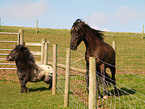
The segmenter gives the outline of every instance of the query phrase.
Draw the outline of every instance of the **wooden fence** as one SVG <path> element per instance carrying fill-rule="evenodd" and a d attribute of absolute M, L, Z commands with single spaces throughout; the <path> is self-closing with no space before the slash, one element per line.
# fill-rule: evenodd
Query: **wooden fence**
<path fill-rule="evenodd" d="M 7 40 L 0 41 L 0 43 L 17 43 L 18 46 L 20 43 L 20 33 L 10 33 L 4 32 L 0 32 L 0 34 L 11 35 L 17 35 L 17 40 L 13 41 L 5 41 Z M 16 65 L 13 63 L 0 63 L 0 65 Z M 0 51 L 11 51 L 13 49 L 2 49 L 1 47 Z M 0 53 L 0 56 L 7 56 L 9 54 L 4 53 Z M 0 68 L 1 69 L 11 69 L 15 70 L 17 68 Z M 6 58 L 0 58 L 0 60 L 6 60 Z"/>
<path fill-rule="evenodd" d="M 13 41 L 0 41 L 0 43 L 17 43 L 17 45 L 21 45 L 25 44 L 27 46 L 37 46 L 41 47 L 41 51 L 40 52 L 36 51 L 38 52 L 31 51 L 33 55 L 37 55 L 41 56 L 41 61 L 37 63 L 44 64 L 46 64 L 44 65 L 48 64 L 48 47 L 49 41 L 48 43 L 46 39 L 41 39 L 41 42 L 39 43 L 25 42 L 24 41 L 24 30 L 21 30 L 20 28 L 19 33 L 12 33 L 0 32 L 0 34 L 4 34 L 8 35 L 6 34 L 13 35 L 17 35 L 18 39 L 17 37 L 17 40 Z M 0 65 L 15 65 L 15 63 L 0 63 Z M 16 70 L 16 68 L 0 68 L 0 70 L 8 69 L 11 70 Z M 10 51 L 13 49 L 0 49 L 0 51 Z M 0 56 L 6 56 L 9 54 L 4 53 L 0 53 Z M 6 58 L 0 58 L 1 61 L 6 60 Z"/>

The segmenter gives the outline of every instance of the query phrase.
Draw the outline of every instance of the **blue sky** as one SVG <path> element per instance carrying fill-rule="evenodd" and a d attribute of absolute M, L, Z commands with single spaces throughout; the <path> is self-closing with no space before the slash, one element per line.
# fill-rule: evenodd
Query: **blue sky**
<path fill-rule="evenodd" d="M 90 26 L 96 29 L 107 31 L 111 31 L 130 32 L 141 32 L 142 30 L 142 25 L 145 25 L 145 0 L 0 0 L 0 17 L 2 20 L 2 25 L 14 26 L 35 27 L 37 18 L 39 23 L 39 27 L 44 28 L 49 28 L 66 29 L 70 29 L 73 23 L 76 19 L 80 18 L 87 22 Z"/>

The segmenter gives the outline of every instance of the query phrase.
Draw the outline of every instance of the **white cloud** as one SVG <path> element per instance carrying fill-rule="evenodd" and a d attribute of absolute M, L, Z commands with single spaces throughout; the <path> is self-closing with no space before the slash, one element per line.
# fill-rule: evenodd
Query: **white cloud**
<path fill-rule="evenodd" d="M 144 11 L 141 12 L 134 9 L 135 8 L 129 7 L 120 7 L 116 13 L 116 18 L 122 23 L 128 23 L 135 20 L 140 19 L 144 17 L 145 17 L 144 12 Z"/>
<path fill-rule="evenodd" d="M 109 17 L 110 19 L 109 15 L 105 13 L 96 12 L 94 13 L 90 16 L 90 17 L 88 21 L 90 26 L 96 29 L 102 29 L 103 28 L 105 29 L 102 30 L 109 30 L 106 28 L 103 27 L 105 27 L 105 24 L 106 26 L 109 22 Z"/>
<path fill-rule="evenodd" d="M 5 18 L 9 18 L 21 20 L 28 20 L 39 17 L 40 16 L 47 10 L 48 10 L 48 6 L 47 2 L 46 2 L 42 0 L 38 0 L 40 1 L 33 3 L 35 2 L 30 2 L 30 0 L 21 1 L 19 0 L 14 0 L 13 3 L 12 3 L 8 5 L 6 5 L 0 8 L 0 13 L 1 17 Z"/>

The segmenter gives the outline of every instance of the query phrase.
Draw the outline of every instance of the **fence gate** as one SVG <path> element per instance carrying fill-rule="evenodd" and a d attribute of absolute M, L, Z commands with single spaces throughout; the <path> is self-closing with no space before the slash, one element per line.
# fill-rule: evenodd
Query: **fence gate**
<path fill-rule="evenodd" d="M 4 68 L 1 66 L 8 65 L 15 65 L 15 63 L 10 63 L 6 61 L 6 56 L 8 55 L 8 51 L 11 51 L 12 49 L 11 50 L 12 46 L 11 48 L 12 44 L 9 43 L 15 43 L 15 45 L 19 45 L 20 43 L 20 33 L 12 33 L 0 32 L 0 43 L 1 47 L 0 50 L 0 70 L 7 69 L 11 69 L 15 70 L 17 68 L 11 68 L 13 67 L 9 68 Z M 11 37 L 16 37 L 15 40 L 10 40 L 14 38 Z M 10 44 L 10 48 L 7 48 L 7 44 L 9 46 Z"/>

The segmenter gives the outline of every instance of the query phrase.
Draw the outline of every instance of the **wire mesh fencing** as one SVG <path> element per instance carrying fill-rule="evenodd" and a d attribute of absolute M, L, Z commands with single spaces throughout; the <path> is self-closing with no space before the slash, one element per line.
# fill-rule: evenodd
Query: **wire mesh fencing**
<path fill-rule="evenodd" d="M 143 62 L 144 56 L 144 50 L 139 50 L 143 53 L 141 54 L 139 54 L 142 61 L 139 61 L 140 64 L 138 64 L 139 66 L 135 68 L 134 68 L 136 64 L 132 64 L 131 66 L 131 70 L 130 71 L 129 66 L 131 65 L 126 63 L 126 66 L 122 67 L 122 65 L 120 66 L 114 66 L 116 69 L 116 86 L 113 85 L 113 80 L 109 78 L 107 78 L 111 80 L 109 81 L 111 82 L 105 81 L 107 89 L 106 91 L 108 96 L 109 96 L 108 99 L 104 99 L 97 97 L 97 108 L 140 108 L 144 108 L 145 106 L 145 94 L 144 92 L 145 76 L 139 74 L 144 74 L 144 65 L 143 67 L 144 61 Z M 71 93 L 70 95 L 73 99 L 72 101 L 70 98 L 70 107 L 75 105 L 75 107 L 88 108 L 88 94 L 86 90 L 86 83 L 85 74 L 83 73 L 81 73 L 75 70 L 74 70 L 72 71 L 71 71 L 70 88 Z M 81 61 L 84 61 L 84 58 L 80 58 L 77 60 L 76 60 L 72 57 L 71 56 L 72 60 L 71 59 L 72 66 L 75 64 L 74 66 L 76 66 L 83 69 L 85 68 Z M 97 81 L 99 85 L 100 92 L 103 97 L 103 89 L 104 89 L 102 84 L 103 82 L 103 75 L 99 72 L 98 71 L 96 76 L 98 77 L 99 81 Z M 107 72 L 111 77 L 111 72 L 107 68 Z M 114 91 L 114 87 L 118 88 L 117 89 L 117 96 L 116 93 Z M 136 59 L 137 56 L 134 54 L 132 58 L 132 59 Z M 124 59 L 124 62 L 126 62 L 127 59 Z M 103 62 L 106 64 L 109 64 L 105 62 Z M 82 102 L 81 103 L 79 102 L 78 101 L 78 100 Z M 121 51 L 125 53 L 127 52 Z M 131 51 L 128 53 L 132 53 Z M 81 55 L 83 54 L 77 53 Z M 127 56 L 127 54 L 124 55 Z M 135 62 L 130 62 L 133 63 Z"/>
<path fill-rule="evenodd" d="M 114 80 L 107 78 L 111 80 L 109 81 L 103 80 L 103 76 L 101 72 L 96 72 L 96 76 L 98 79 L 97 83 L 100 91 L 101 97 L 102 98 L 98 97 L 98 92 L 96 97 L 97 101 L 97 107 L 95 108 L 106 108 L 117 109 L 126 108 L 126 109 L 130 108 L 134 108 L 136 109 L 141 108 L 145 108 L 145 94 L 144 89 L 145 85 L 145 78 L 144 73 L 145 75 L 144 69 L 145 69 L 144 65 L 145 63 L 144 59 L 145 55 L 144 51 L 145 51 L 143 48 L 133 49 L 135 48 L 127 48 L 117 47 L 116 50 L 116 66 L 112 66 L 116 68 L 116 76 L 115 74 L 116 80 L 116 86 L 112 84 Z M 87 90 L 86 89 L 86 80 L 85 76 L 86 68 L 85 57 L 84 53 L 85 49 L 81 49 L 78 51 L 72 51 L 71 56 L 71 63 L 70 80 L 69 101 L 69 108 L 81 108 L 85 109 L 89 108 L 89 95 Z M 62 99 L 64 98 L 65 80 L 65 74 L 66 54 L 66 48 L 58 45 L 57 58 L 57 63 L 59 67 L 57 69 L 57 94 L 62 95 Z M 107 93 L 108 99 L 103 99 L 103 89 L 104 91 L 103 82 L 105 81 L 105 82 L 107 89 L 105 89 Z M 109 69 L 106 69 L 107 75 L 108 73 L 111 77 L 111 73 Z M 115 87 L 117 88 L 117 94 L 115 93 L 114 88 Z M 50 55 L 49 60 L 52 60 L 52 55 Z M 99 60 L 106 64 L 109 64 L 105 62 L 101 60 Z"/>

